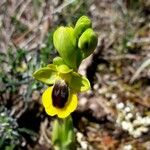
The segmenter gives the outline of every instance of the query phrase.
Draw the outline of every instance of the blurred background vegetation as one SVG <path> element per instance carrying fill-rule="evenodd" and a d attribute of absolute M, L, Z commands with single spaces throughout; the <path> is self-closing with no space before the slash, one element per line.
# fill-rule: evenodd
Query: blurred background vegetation
<path fill-rule="evenodd" d="M 131 133 L 123 129 L 122 122 L 117 122 L 118 116 L 121 116 L 122 111 L 120 111 L 115 107 L 120 103 L 128 107 L 134 104 L 134 109 L 131 114 L 140 114 L 141 117 L 146 117 L 150 119 L 150 55 L 150 0 L 18 0 L 1 0 L 0 3 L 0 150 L 26 149 L 31 150 L 44 150 L 53 149 L 51 141 L 51 124 L 54 118 L 47 116 L 41 104 L 41 94 L 45 87 L 43 84 L 34 80 L 31 74 L 37 69 L 51 63 L 53 59 L 57 54 L 54 48 L 52 39 L 54 30 L 61 25 L 68 25 L 72 26 L 80 16 L 85 15 L 89 16 L 93 23 L 93 29 L 97 32 L 99 39 L 98 45 L 93 55 L 83 62 L 80 67 L 79 72 L 86 75 L 90 80 L 92 87 L 90 91 L 79 96 L 79 106 L 76 112 L 72 115 L 74 122 L 78 148 L 80 150 L 114 150 L 118 149 L 125 150 L 150 150 L 150 134 L 149 129 L 150 123 L 146 126 L 147 130 L 137 137 L 133 137 Z M 133 123 L 133 117 L 130 121 Z"/>

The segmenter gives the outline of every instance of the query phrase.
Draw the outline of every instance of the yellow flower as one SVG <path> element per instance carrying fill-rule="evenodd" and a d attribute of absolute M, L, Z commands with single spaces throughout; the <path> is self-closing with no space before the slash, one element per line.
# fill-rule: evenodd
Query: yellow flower
<path fill-rule="evenodd" d="M 42 96 L 42 101 L 46 111 L 48 115 L 52 116 L 57 115 L 58 115 L 59 118 L 64 118 L 68 116 L 77 108 L 78 100 L 76 93 L 74 93 L 71 89 L 67 88 L 66 89 L 66 84 L 64 80 L 58 80 L 54 85 L 50 87 L 45 90 Z"/>
<path fill-rule="evenodd" d="M 42 96 L 42 102 L 46 111 L 48 115 L 52 116 L 56 115 L 60 118 L 65 118 L 71 114 L 77 107 L 78 102 L 77 93 L 80 92 L 86 91 L 90 88 L 90 84 L 87 78 L 75 72 L 66 65 L 61 63 L 62 64 L 59 64 L 57 63 L 61 61 L 57 59 L 56 63 L 54 60 L 53 64 L 51 64 L 46 67 L 40 69 L 33 74 L 34 77 L 38 80 L 49 85 L 50 85 L 44 92 Z"/>

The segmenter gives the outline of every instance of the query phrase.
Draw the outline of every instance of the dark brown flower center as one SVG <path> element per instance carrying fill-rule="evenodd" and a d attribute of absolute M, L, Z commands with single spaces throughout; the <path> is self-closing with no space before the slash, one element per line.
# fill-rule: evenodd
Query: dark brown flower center
<path fill-rule="evenodd" d="M 52 92 L 52 100 L 53 106 L 57 107 L 58 108 L 63 108 L 67 102 L 69 94 L 69 88 L 67 84 L 66 85 L 65 81 L 61 80 L 63 81 L 57 81 L 54 85 Z"/>

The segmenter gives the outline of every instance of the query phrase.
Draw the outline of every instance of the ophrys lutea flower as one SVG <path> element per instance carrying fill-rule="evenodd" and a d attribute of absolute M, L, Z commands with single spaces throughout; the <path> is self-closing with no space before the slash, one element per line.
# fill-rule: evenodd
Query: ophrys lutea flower
<path fill-rule="evenodd" d="M 80 92 L 86 91 L 90 88 L 90 84 L 87 78 L 75 72 L 66 65 L 64 64 L 59 64 L 57 60 L 62 58 L 58 57 L 57 59 L 54 59 L 54 64 L 51 64 L 46 67 L 40 69 L 33 74 L 33 75 L 36 79 L 45 83 L 50 86 L 44 91 L 44 92 L 42 96 L 42 102 L 46 111 L 48 115 L 52 116 L 56 115 L 60 118 L 64 118 L 70 115 L 77 107 L 78 102 L 77 93 Z"/>

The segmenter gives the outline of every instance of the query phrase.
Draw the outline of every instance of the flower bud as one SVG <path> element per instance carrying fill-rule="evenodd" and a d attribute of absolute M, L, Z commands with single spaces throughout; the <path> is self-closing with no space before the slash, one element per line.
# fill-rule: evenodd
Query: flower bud
<path fill-rule="evenodd" d="M 83 17 L 80 17 L 76 23 L 74 30 L 74 34 L 77 39 L 78 41 L 78 39 L 85 30 L 92 27 L 92 23 L 90 19 L 86 16 L 81 16 Z"/>
<path fill-rule="evenodd" d="M 83 58 L 86 58 L 87 57 L 93 52 L 97 45 L 98 39 L 96 33 L 92 30 L 94 29 L 88 28 L 80 37 L 78 42 L 78 46 L 81 50 L 83 55 Z"/>
<path fill-rule="evenodd" d="M 59 27 L 54 33 L 53 39 L 54 45 L 59 54 L 67 65 L 71 68 L 77 68 L 77 60 L 78 54 L 77 47 L 75 43 L 76 43 L 75 41 L 76 39 L 74 37 L 74 31 L 72 27 L 65 27 L 61 26 L 63 27 Z"/>

